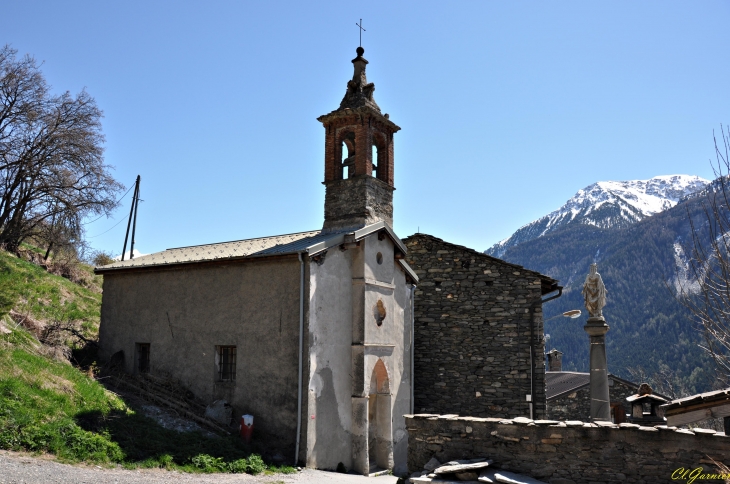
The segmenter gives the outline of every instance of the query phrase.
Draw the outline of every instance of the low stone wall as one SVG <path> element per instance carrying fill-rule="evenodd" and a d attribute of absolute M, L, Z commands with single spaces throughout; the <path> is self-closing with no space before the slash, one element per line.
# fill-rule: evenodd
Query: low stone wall
<path fill-rule="evenodd" d="M 715 474 L 719 472 L 710 459 L 730 465 L 730 439 L 723 434 L 701 429 L 694 432 L 669 428 L 642 427 L 631 424 L 614 425 L 609 423 L 599 425 L 574 421 L 564 422 L 533 420 L 522 418 L 507 420 L 488 418 L 423 415 L 405 415 L 409 437 L 408 462 L 409 473 L 420 471 L 433 456 L 443 463 L 451 460 L 484 457 L 494 460 L 495 467 L 535 477 L 551 484 L 608 483 L 633 483 L 690 482 L 690 474 L 676 470 L 683 468 L 698 473 Z"/>

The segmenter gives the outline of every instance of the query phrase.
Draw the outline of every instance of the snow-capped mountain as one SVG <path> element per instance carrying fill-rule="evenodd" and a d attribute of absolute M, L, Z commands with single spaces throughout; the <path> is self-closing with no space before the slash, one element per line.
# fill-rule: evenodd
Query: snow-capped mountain
<path fill-rule="evenodd" d="M 709 181 L 696 176 L 686 175 L 663 175 L 646 180 L 614 181 L 597 182 L 579 191 L 561 207 L 547 215 L 520 228 L 512 236 L 497 243 L 484 252 L 500 258 L 508 248 L 529 240 L 535 239 L 564 226 L 573 223 L 593 225 L 602 228 L 625 227 L 645 218 L 673 207 L 682 199 L 705 188 Z"/>

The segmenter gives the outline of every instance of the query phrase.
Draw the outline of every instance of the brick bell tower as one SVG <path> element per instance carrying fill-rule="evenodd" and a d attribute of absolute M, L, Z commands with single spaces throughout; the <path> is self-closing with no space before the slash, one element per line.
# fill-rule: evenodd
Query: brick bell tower
<path fill-rule="evenodd" d="M 383 114 L 373 98 L 374 84 L 367 82 L 366 75 L 367 60 L 363 57 L 364 49 L 358 46 L 356 58 L 352 60 L 354 67 L 354 76 L 347 84 L 347 90 L 339 108 L 317 119 L 325 126 L 325 178 L 323 183 L 326 187 L 323 233 L 359 228 L 382 220 L 392 227 L 393 220 L 394 163 L 393 134 L 401 129 L 390 120 L 388 114 Z"/>

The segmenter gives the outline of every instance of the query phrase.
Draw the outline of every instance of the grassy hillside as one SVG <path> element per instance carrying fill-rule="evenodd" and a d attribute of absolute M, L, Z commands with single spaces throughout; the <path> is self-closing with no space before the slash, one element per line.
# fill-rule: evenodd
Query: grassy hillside
<path fill-rule="evenodd" d="M 257 473 L 268 469 L 261 457 L 253 453 L 236 437 L 207 437 L 198 432 L 178 432 L 164 428 L 155 421 L 135 412 L 118 396 L 104 388 L 90 372 L 84 372 L 62 359 L 49 357 L 50 352 L 36 337 L 38 328 L 55 321 L 76 323 L 87 339 L 94 339 L 98 333 L 101 300 L 100 278 L 91 274 L 86 279 L 88 287 L 82 287 L 4 251 L 0 251 L 0 449 L 53 453 L 62 460 L 73 462 L 82 461 L 124 465 L 128 467 L 158 467 L 196 472 L 238 472 Z M 31 331 L 16 323 L 25 316 L 34 320 Z M 279 472 L 292 472 L 292 468 L 271 468 Z M 77 268 L 90 272 L 90 266 Z"/>
<path fill-rule="evenodd" d="M 83 413 L 96 412 L 102 415 L 108 415 L 113 411 L 125 411 L 126 407 L 122 401 L 107 391 L 99 384 L 70 365 L 52 360 L 37 353 L 40 345 L 30 334 L 20 329 L 14 329 L 8 334 L 4 334 L 0 340 L 0 449 L 25 450 L 53 453 L 66 460 L 89 460 L 99 462 L 117 462 L 125 458 L 121 448 L 106 435 L 84 431 L 73 418 Z"/>
<path fill-rule="evenodd" d="M 90 284 L 86 287 L 78 285 L 60 276 L 50 274 L 44 269 L 0 249 L 0 291 L 11 307 L 19 313 L 44 322 L 57 321 L 78 321 L 89 337 L 95 337 L 98 332 L 101 303 L 101 276 L 95 276 L 91 267 L 84 264 L 78 264 L 79 269 L 88 272 Z"/>

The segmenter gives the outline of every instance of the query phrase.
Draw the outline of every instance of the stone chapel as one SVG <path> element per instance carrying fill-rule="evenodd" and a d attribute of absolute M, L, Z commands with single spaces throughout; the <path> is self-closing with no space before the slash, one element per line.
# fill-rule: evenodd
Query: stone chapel
<path fill-rule="evenodd" d="M 367 82 L 364 50 L 358 47 L 353 74 L 339 108 L 317 119 L 324 125 L 325 145 L 324 183 L 326 190 L 323 228 L 307 232 L 171 249 L 95 269 L 104 279 L 100 335 L 100 357 L 103 362 L 115 355 L 127 373 L 146 373 L 175 378 L 203 401 L 225 400 L 233 407 L 235 416 L 254 415 L 254 438 L 311 468 L 334 469 L 340 464 L 365 475 L 376 469 L 392 469 L 395 474 L 405 474 L 407 443 L 404 415 L 412 412 L 413 298 L 418 277 L 406 262 L 406 246 L 393 231 L 394 152 L 393 137 L 399 129 L 373 100 L 374 84 Z"/>

